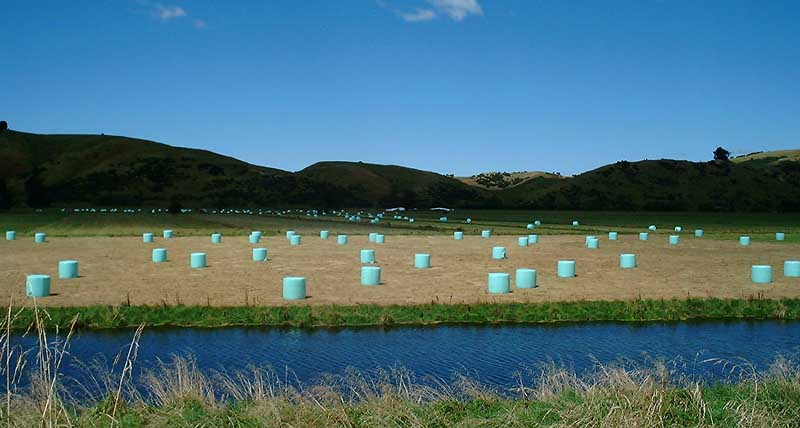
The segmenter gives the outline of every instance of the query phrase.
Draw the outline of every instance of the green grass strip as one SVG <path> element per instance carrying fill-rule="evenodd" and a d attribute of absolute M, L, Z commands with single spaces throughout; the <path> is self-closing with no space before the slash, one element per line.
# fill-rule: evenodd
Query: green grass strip
<path fill-rule="evenodd" d="M 718 319 L 769 319 L 800 320 L 800 299 L 689 299 L 679 300 L 589 301 L 542 303 L 497 303 L 457 304 L 393 305 L 250 307 L 154 306 L 118 306 L 50 307 L 45 309 L 49 316 L 48 327 L 68 327 L 72 319 L 77 315 L 79 328 L 90 329 L 129 328 L 144 323 L 148 326 L 212 327 L 235 326 L 319 327 L 378 326 L 399 325 L 427 325 L 443 323 L 466 324 L 507 323 L 545 323 L 615 321 L 628 322 Z M 17 328 L 25 328 L 33 322 L 34 310 L 28 307 L 21 310 L 14 324 Z"/>

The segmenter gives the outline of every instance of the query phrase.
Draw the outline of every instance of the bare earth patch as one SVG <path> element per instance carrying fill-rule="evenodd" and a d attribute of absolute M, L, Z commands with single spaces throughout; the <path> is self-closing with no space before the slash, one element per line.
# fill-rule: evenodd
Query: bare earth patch
<path fill-rule="evenodd" d="M 52 238 L 47 244 L 35 244 L 28 236 L 0 243 L 0 295 L 6 302 L 10 296 L 16 305 L 33 303 L 24 295 L 25 274 L 50 274 L 52 296 L 37 301 L 45 306 L 83 306 L 100 304 L 241 306 L 246 305 L 412 304 L 429 303 L 516 302 L 693 298 L 800 297 L 800 278 L 783 278 L 783 260 L 800 259 L 800 244 L 757 243 L 741 248 L 737 241 L 719 241 L 682 236 L 680 246 L 668 246 L 666 235 L 652 235 L 650 241 L 642 242 L 634 235 L 621 235 L 617 242 L 601 239 L 600 250 L 585 249 L 583 236 L 540 236 L 540 244 L 518 248 L 516 236 L 498 236 L 486 239 L 470 235 L 460 242 L 444 236 L 386 236 L 386 244 L 369 243 L 366 236 L 350 236 L 350 244 L 337 246 L 335 236 L 325 241 L 316 236 L 304 236 L 302 246 L 292 247 L 284 237 L 267 237 L 258 245 L 249 244 L 246 236 L 224 236 L 222 244 L 211 244 L 209 237 L 158 239 L 152 244 L 144 244 L 139 237 L 91 238 Z M 375 287 L 360 286 L 359 249 L 376 249 L 377 265 L 382 267 L 382 286 Z M 301 302 L 285 302 L 281 297 L 283 276 L 306 276 L 309 298 Z M 487 272 L 508 272 L 512 274 L 512 293 L 508 295 L 487 295 L 486 290 Z M 515 268 L 532 268 L 538 271 L 537 289 L 514 289 L 513 278 Z M 773 265 L 773 284 L 759 285 L 750 283 L 750 265 Z M 80 279 L 58 280 L 58 260 L 73 259 L 80 261 Z M 556 264 L 558 259 L 575 259 L 578 277 L 564 280 L 556 277 Z M 619 269 L 619 253 L 636 253 L 640 267 L 632 270 Z M 209 268 L 189 269 L 190 252 L 207 252 Z M 432 269 L 416 270 L 413 266 L 414 253 L 432 253 Z M 152 248 L 168 248 L 170 262 L 158 264 L 150 262 Z M 263 263 L 250 261 L 252 247 L 267 247 L 270 261 Z M 508 260 L 491 260 L 492 246 L 507 246 Z"/>

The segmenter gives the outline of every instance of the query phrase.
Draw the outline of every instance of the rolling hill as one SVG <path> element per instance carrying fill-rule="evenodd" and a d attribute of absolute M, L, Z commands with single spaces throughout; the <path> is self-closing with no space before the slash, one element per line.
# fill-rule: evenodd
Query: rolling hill
<path fill-rule="evenodd" d="M 800 211 L 800 150 L 757 153 L 728 161 L 696 162 L 663 159 L 634 162 L 622 161 L 571 177 L 542 173 L 503 173 L 483 174 L 484 181 L 471 176 L 472 181 L 395 165 L 381 165 L 356 162 L 319 162 L 297 172 L 259 166 L 207 151 L 175 147 L 150 141 L 117 136 L 95 135 L 42 135 L 8 130 L 0 134 L 0 208 L 58 205 L 133 206 L 248 207 L 420 207 L 603 210 L 780 211 Z"/>

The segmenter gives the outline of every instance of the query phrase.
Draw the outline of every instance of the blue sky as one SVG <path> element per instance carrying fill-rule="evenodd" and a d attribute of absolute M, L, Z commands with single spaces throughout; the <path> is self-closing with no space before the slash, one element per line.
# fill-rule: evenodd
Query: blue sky
<path fill-rule="evenodd" d="M 14 129 L 43 133 L 104 133 L 139 137 L 175 145 L 208 149 L 261 165 L 296 171 L 318 160 L 348 160 L 398 164 L 457 175 L 488 171 L 545 170 L 573 174 L 622 159 L 669 158 L 707 160 L 718 144 L 736 153 L 800 147 L 800 1 L 683 0 L 274 0 L 224 2 L 213 0 L 5 0 L 0 13 L 1 82 L 0 115 Z"/>

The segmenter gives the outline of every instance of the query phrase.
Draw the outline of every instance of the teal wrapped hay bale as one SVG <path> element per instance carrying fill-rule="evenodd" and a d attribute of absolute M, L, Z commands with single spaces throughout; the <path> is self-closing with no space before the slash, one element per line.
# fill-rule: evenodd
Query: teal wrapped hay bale
<path fill-rule="evenodd" d="M 739 242 L 740 246 L 749 246 L 751 240 L 749 236 L 742 236 L 740 237 L 739 238 Z"/>
<path fill-rule="evenodd" d="M 361 285 L 366 286 L 376 286 L 380 285 L 381 279 L 381 268 L 377 266 L 362 266 L 361 271 Z"/>
<path fill-rule="evenodd" d="M 588 248 L 589 242 L 589 241 L 593 239 L 597 239 L 597 237 L 593 235 L 590 235 L 585 237 L 585 246 L 587 246 Z"/>
<path fill-rule="evenodd" d="M 541 221 L 540 220 L 536 220 L 535 222 L 534 220 L 534 224 L 535 226 L 539 226 L 541 225 Z"/>
<path fill-rule="evenodd" d="M 627 254 L 620 254 L 620 260 L 619 267 L 625 269 L 630 269 L 638 267 L 637 266 L 636 254 L 625 253 Z"/>
<path fill-rule="evenodd" d="M 385 242 L 385 235 L 381 234 L 377 234 L 375 237 L 375 243 L 380 244 L 386 243 Z"/>
<path fill-rule="evenodd" d="M 595 237 L 589 239 L 586 246 L 590 249 L 598 249 L 599 247 L 599 239 Z"/>
<path fill-rule="evenodd" d="M 369 232 L 368 238 L 369 242 L 375 242 L 376 238 L 376 236 L 379 234 L 375 232 L 371 232 L 370 234 Z"/>
<path fill-rule="evenodd" d="M 6 232 L 6 239 L 7 241 L 11 241 L 16 240 L 16 232 L 11 230 L 7 231 Z"/>
<path fill-rule="evenodd" d="M 302 300 L 306 298 L 306 279 L 303 277 L 283 277 L 283 286 L 282 295 L 284 300 Z"/>
<path fill-rule="evenodd" d="M 291 236 L 290 237 L 290 245 L 294 246 L 298 246 L 301 245 L 301 236 L 296 234 Z"/>
<path fill-rule="evenodd" d="M 373 249 L 364 249 L 360 250 L 360 261 L 362 264 L 367 263 L 375 263 L 376 260 L 375 255 L 375 250 Z"/>
<path fill-rule="evenodd" d="M 572 222 L 572 226 L 575 227 L 579 226 L 579 221 L 575 220 Z"/>
<path fill-rule="evenodd" d="M 37 232 L 34 236 L 35 243 L 45 243 L 46 241 L 46 234 L 41 232 Z"/>
<path fill-rule="evenodd" d="M 674 231 L 679 233 L 682 232 L 682 227 L 680 226 L 675 226 L 674 229 Z"/>
<path fill-rule="evenodd" d="M 169 239 L 173 237 L 173 235 L 174 235 L 172 230 L 163 230 L 162 234 L 163 238 Z"/>
<path fill-rule="evenodd" d="M 680 236 L 678 235 L 670 235 L 668 239 L 669 246 L 670 245 L 678 245 L 680 241 Z"/>
<path fill-rule="evenodd" d="M 490 238 L 491 234 L 491 231 L 489 230 L 482 230 L 481 232 L 481 236 L 483 239 L 487 239 Z"/>
<path fill-rule="evenodd" d="M 190 258 L 190 267 L 197 269 L 206 267 L 206 253 L 191 253 Z"/>
<path fill-rule="evenodd" d="M 573 260 L 559 260 L 557 264 L 557 276 L 561 278 L 570 278 L 576 276 L 576 262 Z"/>
<path fill-rule="evenodd" d="M 532 235 L 528 235 L 528 245 L 530 245 L 537 244 L 539 240 L 538 237 L 538 235 L 534 234 L 530 234 Z"/>
<path fill-rule="evenodd" d="M 493 247 L 492 252 L 492 259 L 505 259 L 506 257 L 506 248 L 504 247 Z"/>
<path fill-rule="evenodd" d="M 784 262 L 784 277 L 800 277 L 800 260 L 788 260 Z"/>
<path fill-rule="evenodd" d="M 765 284 L 772 282 L 772 267 L 768 265 L 753 265 L 751 268 L 751 279 L 753 283 Z"/>
<path fill-rule="evenodd" d="M 340 245 L 346 245 L 348 242 L 348 237 L 349 236 L 340 234 L 341 235 L 337 235 L 337 244 Z"/>
<path fill-rule="evenodd" d="M 143 233 L 142 238 L 144 243 L 151 243 L 154 241 L 154 237 L 153 233 Z"/>
<path fill-rule="evenodd" d="M 217 244 L 221 243 L 222 239 L 222 235 L 219 233 L 212 233 L 211 236 L 211 243 L 213 244 Z"/>
<path fill-rule="evenodd" d="M 613 232 L 608 232 L 608 240 L 613 241 L 619 240 L 618 239 L 618 232 L 617 232 L 611 231 Z"/>
<path fill-rule="evenodd" d="M 31 297 L 46 297 L 50 295 L 50 284 L 51 280 L 49 275 L 37 275 L 27 275 L 26 280 L 26 296 Z"/>
<path fill-rule="evenodd" d="M 775 240 L 778 241 L 784 241 L 785 239 L 785 233 L 783 232 L 777 232 L 775 235 Z"/>
<path fill-rule="evenodd" d="M 492 273 L 488 273 L 487 288 L 489 294 L 506 294 L 510 293 L 510 274 L 506 273 L 500 273 L 494 272 Z"/>
<path fill-rule="evenodd" d="M 287 230 L 286 235 L 285 235 L 287 240 L 290 240 L 292 235 L 293 236 L 296 235 L 296 231 L 292 230 Z"/>
<path fill-rule="evenodd" d="M 694 234 L 695 237 L 700 238 L 704 236 L 704 231 L 701 229 L 695 229 Z"/>
<path fill-rule="evenodd" d="M 430 268 L 431 255 L 424 253 L 415 254 L 414 261 L 414 267 L 417 269 L 425 269 Z"/>
<path fill-rule="evenodd" d="M 253 248 L 252 251 L 252 260 L 255 261 L 259 262 L 263 262 L 267 261 L 268 256 L 268 252 L 267 248 Z"/>
<path fill-rule="evenodd" d="M 528 237 L 526 236 L 521 236 L 523 237 L 518 237 L 518 246 L 523 247 L 527 247 L 529 244 Z"/>
<path fill-rule="evenodd" d="M 251 236 L 255 236 L 256 238 L 256 242 L 258 242 L 262 236 L 262 232 L 260 231 L 251 231 L 250 237 Z"/>
<path fill-rule="evenodd" d="M 516 270 L 515 279 L 515 284 L 516 288 L 521 289 L 526 289 L 535 288 L 537 284 L 537 274 L 536 270 L 532 269 L 525 268 L 521 268 Z"/>
<path fill-rule="evenodd" d="M 152 250 L 152 261 L 156 263 L 160 263 L 168 261 L 167 260 L 167 249 L 161 248 L 157 248 Z"/>
<path fill-rule="evenodd" d="M 468 218 L 464 221 L 468 224 L 471 224 L 472 223 L 472 219 L 470 218 Z"/>
<path fill-rule="evenodd" d="M 656 225 L 649 225 L 648 228 L 648 230 L 652 231 L 656 231 L 657 229 Z"/>
<path fill-rule="evenodd" d="M 260 235 L 251 234 L 248 238 L 250 244 L 256 244 L 260 242 Z"/>
<path fill-rule="evenodd" d="M 530 230 L 534 229 L 535 227 L 535 225 L 531 223 L 529 224 L 527 224 L 526 228 Z"/>
<path fill-rule="evenodd" d="M 327 240 L 329 237 L 329 231 L 325 230 L 321 230 L 323 231 L 320 231 L 320 238 L 324 240 Z"/>
<path fill-rule="evenodd" d="M 61 260 L 58 265 L 59 279 L 69 279 L 78 278 L 78 261 L 72 260 Z"/>
<path fill-rule="evenodd" d="M 448 222 L 448 218 L 445 216 L 441 217 L 439 219 L 440 222 Z"/>
<path fill-rule="evenodd" d="M 455 233 L 454 231 L 454 240 L 462 240 L 464 236 L 464 232 L 460 231 L 456 231 Z"/>
<path fill-rule="evenodd" d="M 640 232 L 639 235 L 639 240 L 642 241 L 647 241 L 649 238 L 649 236 L 647 232 Z"/>

